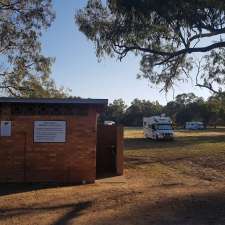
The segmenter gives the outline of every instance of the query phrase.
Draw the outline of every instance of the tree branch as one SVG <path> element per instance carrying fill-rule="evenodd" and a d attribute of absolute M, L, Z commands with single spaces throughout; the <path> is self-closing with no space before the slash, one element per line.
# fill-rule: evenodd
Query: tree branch
<path fill-rule="evenodd" d="M 216 30 L 209 33 L 203 33 L 197 34 L 191 37 L 188 41 L 190 43 L 195 40 L 201 38 L 210 37 L 225 33 L 225 28 L 221 28 L 223 29 Z"/>
<path fill-rule="evenodd" d="M 156 55 L 167 56 L 170 58 L 178 56 L 184 54 L 188 54 L 200 52 L 207 52 L 214 49 L 218 48 L 225 47 L 225 42 L 218 42 L 204 47 L 192 48 L 186 48 L 173 52 L 169 52 L 159 51 L 152 49 L 138 46 L 138 45 L 133 46 L 119 45 L 114 45 L 117 47 L 123 49 L 121 52 L 117 51 L 117 53 L 122 55 L 125 54 L 130 51 L 137 50 L 148 53 L 154 54 Z"/>
<path fill-rule="evenodd" d="M 200 73 L 201 64 L 201 60 L 200 60 L 197 66 L 197 69 L 196 82 L 195 86 L 203 88 L 206 88 L 211 91 L 215 94 L 220 94 L 220 92 L 215 90 L 212 86 L 212 84 L 208 83 L 210 84 L 200 84 L 198 81 L 198 77 Z"/>

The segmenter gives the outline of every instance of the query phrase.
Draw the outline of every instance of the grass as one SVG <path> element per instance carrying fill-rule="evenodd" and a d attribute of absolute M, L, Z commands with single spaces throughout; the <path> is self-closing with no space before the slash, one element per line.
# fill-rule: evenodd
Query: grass
<path fill-rule="evenodd" d="M 145 170 L 145 177 L 156 179 L 166 175 L 166 181 L 170 176 L 177 180 L 178 183 L 183 183 L 187 185 L 191 183 L 190 180 L 194 180 L 198 182 L 202 182 L 214 179 L 215 180 L 225 178 L 225 129 L 204 131 L 196 131 L 192 132 L 188 131 L 177 131 L 175 141 L 162 141 L 158 142 L 146 139 L 143 138 L 143 133 L 141 129 L 133 129 L 132 131 L 128 130 L 125 131 L 126 139 L 125 145 L 126 167 L 132 169 L 136 169 L 139 174 L 141 170 Z"/>
<path fill-rule="evenodd" d="M 225 129 L 212 129 L 205 131 L 177 131 L 175 141 L 154 141 L 143 138 L 142 128 L 125 128 L 125 163 L 124 178 L 117 177 L 107 180 L 99 180 L 95 184 L 69 187 L 48 187 L 33 185 L 23 187 L 13 186 L 0 186 L 0 225 L 59 225 L 66 224 L 87 225 L 110 225 L 114 224 L 121 225 L 135 224 L 146 225 L 201 225 L 212 224 L 216 225 L 225 224 Z"/>

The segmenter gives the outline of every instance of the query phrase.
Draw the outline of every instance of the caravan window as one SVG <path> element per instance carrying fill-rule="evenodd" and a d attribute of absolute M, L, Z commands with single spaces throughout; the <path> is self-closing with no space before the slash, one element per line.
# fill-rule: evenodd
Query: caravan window
<path fill-rule="evenodd" d="M 172 128 L 171 124 L 158 124 L 157 126 L 158 130 L 172 130 Z"/>

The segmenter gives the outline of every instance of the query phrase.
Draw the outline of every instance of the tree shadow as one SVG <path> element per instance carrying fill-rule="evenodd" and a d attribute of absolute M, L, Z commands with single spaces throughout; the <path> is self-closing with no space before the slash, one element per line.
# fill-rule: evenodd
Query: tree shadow
<path fill-rule="evenodd" d="M 159 205 L 160 212 L 155 208 L 152 209 L 161 214 L 162 218 L 156 218 L 156 224 L 189 224 L 196 225 L 205 224 L 203 225 L 210 224 L 225 224 L 225 197 L 223 192 L 218 193 L 210 193 L 194 195 L 187 196 L 179 198 L 173 198 L 166 201 L 162 201 Z M 165 215 L 169 215 L 168 217 Z"/>
<path fill-rule="evenodd" d="M 69 223 L 71 220 L 76 218 L 79 217 L 82 211 L 90 207 L 93 204 L 89 201 L 85 201 L 87 202 L 82 202 L 77 204 L 73 206 L 71 210 L 63 216 L 56 222 L 51 225 L 64 225 L 69 224 Z"/>
<path fill-rule="evenodd" d="M 61 187 L 67 187 L 73 185 L 71 184 L 56 183 L 52 182 L 54 183 L 1 183 L 0 188 L 0 196 L 9 195 L 11 194 L 22 193 L 39 190 L 46 189 Z"/>
<path fill-rule="evenodd" d="M 216 193 L 195 194 L 189 195 L 153 202 L 149 202 L 145 201 L 141 206 L 135 206 L 131 208 L 127 214 L 120 214 L 114 219 L 109 218 L 97 221 L 95 224 L 97 225 L 101 225 L 105 224 L 109 225 L 114 224 L 128 224 L 132 225 L 134 224 L 147 225 L 151 224 L 158 225 L 220 225 L 225 224 L 225 196 L 223 191 Z"/>
<path fill-rule="evenodd" d="M 208 132 L 225 132 L 225 128 L 223 127 L 212 128 L 208 127 L 208 128 L 200 130 L 193 130 L 179 129 L 174 130 L 177 131 L 181 133 L 190 133 L 190 131 L 197 133 Z"/>
<path fill-rule="evenodd" d="M 29 207 L 9 208 L 1 208 L 0 211 L 0 222 L 1 220 L 3 221 L 8 218 L 11 218 L 23 215 L 34 214 L 38 214 L 44 212 L 49 212 L 61 209 L 68 209 L 69 211 L 55 222 L 51 224 L 54 225 L 60 225 L 69 223 L 70 220 L 76 218 L 80 215 L 82 211 L 90 207 L 91 207 L 92 203 L 91 201 L 83 201 L 85 202 L 80 202 L 73 204 L 65 204 L 53 206 L 39 207 Z"/>

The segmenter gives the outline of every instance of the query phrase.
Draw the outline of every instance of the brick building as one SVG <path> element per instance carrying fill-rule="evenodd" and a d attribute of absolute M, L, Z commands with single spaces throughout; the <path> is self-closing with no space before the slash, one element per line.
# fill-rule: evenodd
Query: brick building
<path fill-rule="evenodd" d="M 106 106 L 108 101 L 105 99 L 36 99 L 4 98 L 0 98 L 0 119 L 1 123 L 0 136 L 0 182 L 60 182 L 67 183 L 94 182 L 96 178 L 96 152 L 97 140 L 102 138 L 97 138 L 97 116 L 103 111 Z M 117 174 L 122 174 L 122 152 L 116 156 L 118 157 L 115 167 Z M 122 150 L 122 139 L 119 141 L 116 137 L 115 142 L 117 142 L 121 152 Z"/>

